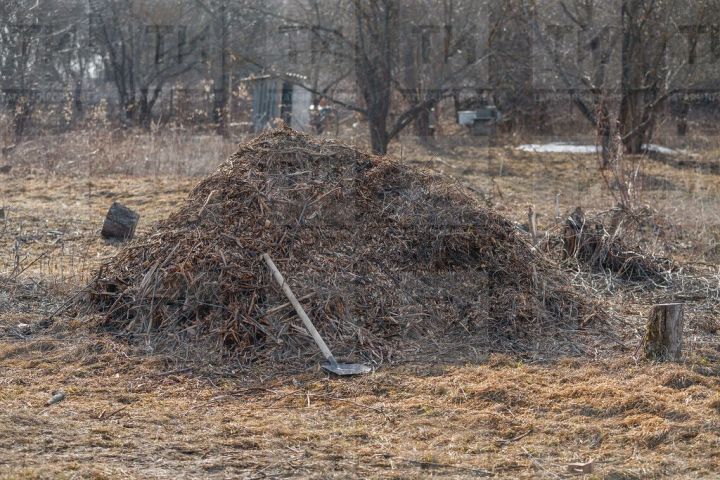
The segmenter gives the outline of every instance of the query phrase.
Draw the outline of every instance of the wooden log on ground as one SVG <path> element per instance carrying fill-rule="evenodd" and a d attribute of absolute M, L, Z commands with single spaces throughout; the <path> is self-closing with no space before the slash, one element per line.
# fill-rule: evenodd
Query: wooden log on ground
<path fill-rule="evenodd" d="M 124 241 L 132 239 L 140 217 L 137 213 L 117 202 L 114 202 L 108 212 L 102 228 L 101 234 L 104 238 Z"/>
<path fill-rule="evenodd" d="M 669 303 L 667 304 L 659 304 L 652 307 L 647 327 L 647 330 L 644 341 L 644 349 L 646 358 L 650 359 L 663 361 L 667 360 L 676 361 L 680 360 L 682 355 L 682 341 L 684 314 L 683 303 Z"/>

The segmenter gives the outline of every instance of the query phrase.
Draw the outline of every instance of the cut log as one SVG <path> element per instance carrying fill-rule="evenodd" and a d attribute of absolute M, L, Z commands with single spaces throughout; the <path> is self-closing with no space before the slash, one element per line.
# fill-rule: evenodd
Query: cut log
<path fill-rule="evenodd" d="M 647 327 L 647 330 L 644 341 L 644 349 L 646 358 L 650 359 L 663 361 L 667 360 L 676 361 L 680 360 L 682 355 L 682 341 L 684 314 L 682 303 L 669 303 L 667 304 L 659 304 L 652 307 Z"/>
<path fill-rule="evenodd" d="M 101 234 L 104 238 L 109 239 L 121 240 L 123 241 L 132 239 L 140 217 L 137 213 L 117 202 L 114 202 L 108 212 L 102 228 Z"/>

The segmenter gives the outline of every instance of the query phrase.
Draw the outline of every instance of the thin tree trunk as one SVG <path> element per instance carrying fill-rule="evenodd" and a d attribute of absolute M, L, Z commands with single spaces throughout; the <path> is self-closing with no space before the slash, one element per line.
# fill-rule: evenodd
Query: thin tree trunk
<path fill-rule="evenodd" d="M 421 140 L 424 140 L 434 135 L 434 131 L 432 127 L 432 106 L 428 106 L 428 107 L 421 110 L 415 120 L 415 127 L 416 133 Z"/>
<path fill-rule="evenodd" d="M 654 14 L 653 9 L 659 9 L 661 6 L 649 4 L 647 0 L 623 0 L 622 9 L 622 61 L 621 90 L 622 94 L 619 117 L 619 127 L 624 148 L 626 153 L 635 154 L 642 153 L 645 145 L 650 143 L 655 124 L 659 97 L 658 86 L 661 81 L 664 55 L 667 48 L 667 39 L 656 38 L 659 33 L 654 31 L 646 17 Z"/>
<path fill-rule="evenodd" d="M 132 123 L 135 117 L 137 111 L 137 107 L 136 100 L 134 95 L 130 96 L 125 96 L 123 99 L 121 96 L 121 104 L 124 110 L 124 115 L 126 123 Z"/>
<path fill-rule="evenodd" d="M 139 106 L 138 119 L 138 123 L 141 127 L 145 129 L 149 129 L 151 120 L 151 107 L 149 102 L 148 93 L 148 88 L 142 88 L 140 91 Z"/>
<path fill-rule="evenodd" d="M 11 111 L 14 111 L 13 121 L 14 133 L 16 144 L 24 136 L 27 126 L 29 125 L 32 114 L 33 107 L 31 95 L 27 90 L 23 90 L 17 99 L 17 101 L 12 102 Z"/>
<path fill-rule="evenodd" d="M 357 84 L 365 102 L 372 150 L 376 154 L 385 154 L 390 140 L 388 129 L 388 117 L 391 103 L 392 81 L 392 57 L 398 17 L 398 4 L 393 0 L 374 0 L 370 2 L 357 0 L 354 2 L 357 39 L 355 64 Z"/>
<path fill-rule="evenodd" d="M 690 106 L 687 96 L 682 96 L 678 101 L 680 105 L 677 114 L 677 119 L 676 128 L 678 136 L 683 136 L 687 135 L 688 131 L 688 124 L 687 120 L 689 112 Z"/>
<path fill-rule="evenodd" d="M 619 121 L 623 145 L 626 153 L 633 154 L 640 154 L 643 150 L 644 128 L 642 124 L 642 97 L 636 92 L 628 92 L 623 94 L 621 104 Z"/>
<path fill-rule="evenodd" d="M 597 123 L 598 135 L 600 139 L 601 157 L 601 169 L 604 170 L 610 167 L 611 162 L 612 132 L 609 116 L 609 112 L 606 104 L 602 99 L 598 103 Z"/>
<path fill-rule="evenodd" d="M 213 93 L 214 100 L 213 109 L 213 121 L 216 125 L 217 133 L 223 136 L 227 134 L 228 87 L 227 58 L 227 45 L 228 27 L 226 3 L 222 1 L 219 6 L 218 17 L 216 24 L 216 28 L 218 39 L 218 64 L 216 72 L 215 85 Z"/>
<path fill-rule="evenodd" d="M 384 113 L 381 108 L 380 111 L 371 111 L 369 108 L 368 115 L 368 120 L 370 135 L 372 152 L 376 154 L 383 155 L 387 153 L 387 148 L 389 141 L 387 131 L 387 113 Z"/>
<path fill-rule="evenodd" d="M 619 117 L 619 126 L 622 140 L 626 153 L 635 154 L 641 153 L 642 149 L 643 137 L 641 124 L 642 114 L 642 96 L 641 92 L 643 72 L 642 41 L 638 23 L 638 16 L 643 0 L 624 0 L 621 9 L 622 22 L 621 75 L 621 89 L 622 93 Z"/>
<path fill-rule="evenodd" d="M 84 107 L 82 99 L 82 79 L 80 78 L 75 80 L 74 85 L 72 96 L 72 123 L 76 124 L 82 119 L 84 111 Z"/>

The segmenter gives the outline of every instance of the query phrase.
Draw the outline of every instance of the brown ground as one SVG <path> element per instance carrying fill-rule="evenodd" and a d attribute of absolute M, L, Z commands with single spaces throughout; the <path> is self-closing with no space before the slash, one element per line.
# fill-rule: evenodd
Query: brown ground
<path fill-rule="evenodd" d="M 107 336 L 88 332 L 84 326 L 91 318 L 61 319 L 47 332 L 35 327 L 84 283 L 95 267 L 118 248 L 97 238 L 104 212 L 117 199 L 142 212 L 141 234 L 170 212 L 198 180 L 185 174 L 206 172 L 212 166 L 183 160 L 156 169 L 151 165 L 119 177 L 107 175 L 113 168 L 73 171 L 58 153 L 20 162 L 9 176 L 0 176 L 0 205 L 7 217 L 0 221 L 0 461 L 0 478 L 162 478 L 371 477 L 416 478 L 436 477 L 565 478 L 569 462 L 594 460 L 594 472 L 586 478 L 717 478 L 720 474 L 720 352 L 716 263 L 720 254 L 719 176 L 713 171 L 716 151 L 708 150 L 690 166 L 649 160 L 639 203 L 651 205 L 663 223 L 649 246 L 688 267 L 701 269 L 707 284 L 704 295 L 688 303 L 687 357 L 682 364 L 652 365 L 636 357 L 648 304 L 665 298 L 670 292 L 609 284 L 601 302 L 619 315 L 617 353 L 564 358 L 542 355 L 510 356 L 477 352 L 447 364 L 434 357 L 386 367 L 369 376 L 341 380 L 329 379 L 313 365 L 305 373 L 289 375 L 271 364 L 246 368 L 193 364 L 191 371 L 180 360 L 142 352 L 143 345 L 130 347 Z M 578 204 L 594 212 L 611 207 L 616 200 L 599 177 L 593 156 L 524 154 L 509 149 L 468 146 L 466 141 L 426 148 L 404 146 L 403 158 L 455 175 L 507 216 L 523 224 L 528 203 L 541 212 L 540 229 L 555 229 L 555 199 L 558 192 L 563 216 Z M 152 153 L 162 147 L 165 160 L 194 154 L 175 144 L 145 145 L 137 138 L 117 151 Z M 67 399 L 50 407 L 43 406 L 55 390 L 64 390 Z M 119 159 L 105 158 L 99 165 L 115 165 Z M 603 283 L 602 274 L 582 281 Z M 154 175 L 169 168 L 174 176 Z M 83 158 L 79 151 L 66 158 Z M 231 148 L 215 145 L 218 152 Z"/>
<path fill-rule="evenodd" d="M 123 348 L 105 339 L 39 340 L 3 344 L 0 354 L 4 365 L 0 394 L 4 410 L 0 417 L 0 478 L 57 477 L 127 478 L 238 477 L 255 478 L 297 476 L 317 478 L 424 478 L 429 476 L 527 478 L 564 476 L 567 462 L 595 460 L 595 478 L 713 477 L 720 470 L 720 399 L 716 371 L 687 366 L 652 366 L 622 360 L 611 363 L 568 360 L 546 365 L 527 365 L 505 356 L 492 356 L 479 364 L 444 366 L 425 363 L 391 367 L 365 377 L 332 381 L 316 370 L 289 378 L 250 381 L 231 378 L 210 380 L 187 373 L 167 373 L 160 362 L 124 356 Z M 59 404 L 43 407 L 53 389 L 64 389 L 68 398 Z"/>

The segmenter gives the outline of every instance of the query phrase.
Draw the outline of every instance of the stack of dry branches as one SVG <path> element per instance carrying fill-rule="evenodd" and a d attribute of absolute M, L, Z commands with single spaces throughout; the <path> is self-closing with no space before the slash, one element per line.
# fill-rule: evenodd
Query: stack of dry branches
<path fill-rule="evenodd" d="M 187 342 L 211 339 L 216 347 L 251 359 L 266 355 L 285 357 L 313 348 L 260 258 L 264 251 L 272 256 L 324 335 L 340 355 L 386 356 L 394 342 L 437 337 L 453 331 L 505 337 L 528 336 L 552 325 L 576 326 L 592 313 L 568 286 L 561 273 L 532 251 L 508 220 L 480 206 L 475 197 L 458 184 L 435 174 L 419 171 L 390 158 L 370 156 L 335 142 L 321 142 L 288 129 L 279 129 L 241 145 L 239 151 L 196 187 L 186 203 L 151 233 L 128 244 L 102 268 L 88 298 L 90 306 L 103 312 L 105 327 L 132 335 L 158 333 L 155 338 L 174 338 Z"/>
<path fill-rule="evenodd" d="M 623 227 L 630 215 L 620 206 L 611 211 L 612 215 L 610 221 L 606 226 L 599 215 L 595 218 L 587 218 L 581 208 L 577 207 L 565 222 L 563 236 L 564 254 L 566 258 L 574 258 L 593 269 L 613 272 L 626 279 L 640 281 L 665 282 L 665 275 L 671 267 L 669 260 L 659 258 L 643 253 L 640 248 L 632 249 L 628 247 L 625 239 L 626 231 Z"/>

